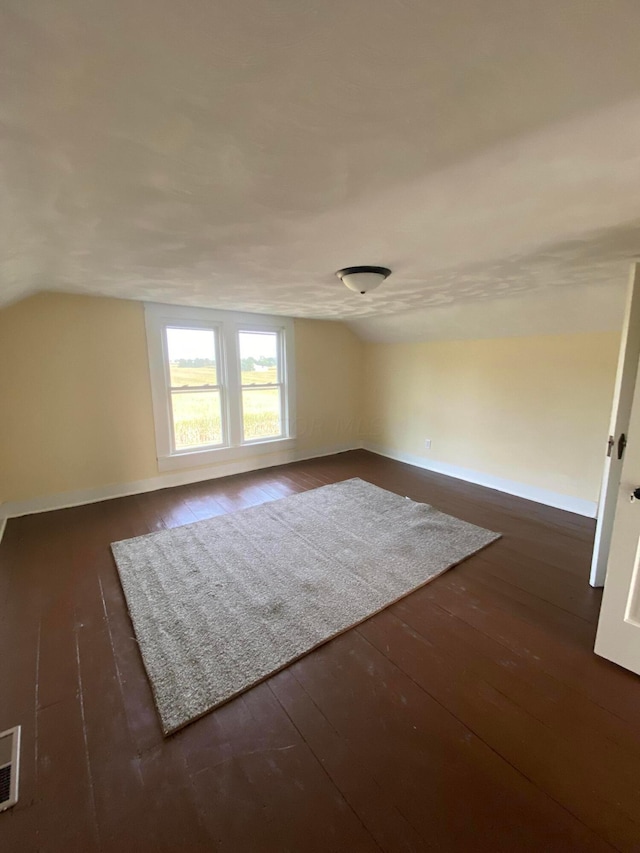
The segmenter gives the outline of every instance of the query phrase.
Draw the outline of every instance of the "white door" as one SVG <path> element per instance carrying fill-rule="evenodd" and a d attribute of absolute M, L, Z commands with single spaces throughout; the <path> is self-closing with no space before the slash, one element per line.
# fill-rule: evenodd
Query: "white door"
<path fill-rule="evenodd" d="M 618 491 L 603 600 L 599 618 L 595 649 L 596 653 L 640 675 L 640 499 L 630 500 L 636 488 L 640 496 L 640 380 L 636 384 L 631 414 L 628 443 L 623 465 L 621 481 Z"/>
<path fill-rule="evenodd" d="M 619 488 L 625 452 L 625 446 L 629 433 L 629 422 L 640 356 L 640 263 L 633 263 L 631 268 L 611 416 L 608 447 L 601 488 L 590 580 L 592 586 L 604 586 Z"/>

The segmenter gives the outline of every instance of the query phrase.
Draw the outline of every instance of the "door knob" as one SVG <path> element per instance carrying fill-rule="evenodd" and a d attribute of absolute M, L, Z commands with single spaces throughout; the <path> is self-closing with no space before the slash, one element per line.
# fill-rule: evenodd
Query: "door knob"
<path fill-rule="evenodd" d="M 640 487 L 636 487 L 632 493 L 630 497 L 630 499 L 632 502 L 636 500 L 640 500 Z"/>

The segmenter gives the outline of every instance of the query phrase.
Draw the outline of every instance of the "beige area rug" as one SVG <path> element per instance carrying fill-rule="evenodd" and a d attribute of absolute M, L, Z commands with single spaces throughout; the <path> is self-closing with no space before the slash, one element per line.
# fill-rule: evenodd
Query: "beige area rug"
<path fill-rule="evenodd" d="M 356 478 L 219 517 L 111 544 L 142 656 L 152 687 L 165 734 L 170 733 L 249 688 L 325 642 L 391 604 L 497 539 L 500 535 L 439 512 L 425 504 L 413 502 Z"/>

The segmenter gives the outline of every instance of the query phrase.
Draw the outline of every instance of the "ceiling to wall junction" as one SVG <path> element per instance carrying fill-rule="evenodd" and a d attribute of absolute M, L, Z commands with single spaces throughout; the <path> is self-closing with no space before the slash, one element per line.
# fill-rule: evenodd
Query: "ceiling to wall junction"
<path fill-rule="evenodd" d="M 640 252 L 640 4 L 635 0 L 556 0 L 453 0 L 243 0 L 94 0 L 5 0 L 0 15 L 0 305 L 39 290 L 56 290 L 350 321 L 362 336 L 383 340 L 428 334 L 429 316 L 452 320 L 460 337 L 471 334 L 480 312 L 522 324 L 523 305 L 536 305 L 527 315 L 558 319 L 558 305 L 580 305 L 564 311 L 566 328 L 617 323 L 629 260 Z M 337 268 L 360 263 L 390 265 L 394 274 L 379 290 L 362 297 L 347 290 L 333 274 Z"/>

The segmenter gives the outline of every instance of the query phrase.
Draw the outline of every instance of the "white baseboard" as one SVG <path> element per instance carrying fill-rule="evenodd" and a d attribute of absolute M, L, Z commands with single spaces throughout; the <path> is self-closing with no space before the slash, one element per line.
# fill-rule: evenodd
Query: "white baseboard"
<path fill-rule="evenodd" d="M 10 502 L 0 505 L 0 543 L 9 518 L 66 508 L 183 485 L 330 455 L 363 448 L 379 455 L 519 497 L 591 518 L 595 518 L 597 514 L 597 502 L 577 498 L 444 463 L 427 460 L 421 457 L 369 443 L 355 443 L 326 447 L 313 451 L 283 451 L 260 458 L 255 457 L 206 468 L 164 473 L 152 478 L 121 484 L 116 484 L 40 497 L 23 501 Z"/>
<path fill-rule="evenodd" d="M 322 457 L 361 448 L 361 443 L 355 443 L 321 448 L 315 451 L 302 451 L 288 450 L 270 454 L 264 458 L 254 457 L 205 468 L 164 473 L 154 477 L 122 484 L 116 484 L 68 492 L 21 501 L 9 502 L 0 505 L 0 542 L 8 519 L 22 516 L 78 506 L 157 490 L 169 487 L 188 484 L 281 465 L 289 463 Z"/>
<path fill-rule="evenodd" d="M 393 450 L 373 444 L 364 442 L 363 448 L 374 453 L 427 470 L 439 473 L 549 506 L 591 518 L 596 518 L 598 506 L 597 502 L 566 495 L 526 484 L 482 473 L 477 471 L 423 458 L 412 454 Z"/>

